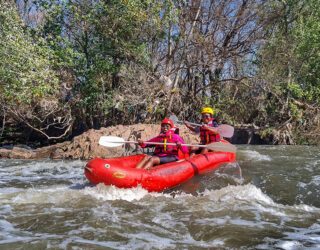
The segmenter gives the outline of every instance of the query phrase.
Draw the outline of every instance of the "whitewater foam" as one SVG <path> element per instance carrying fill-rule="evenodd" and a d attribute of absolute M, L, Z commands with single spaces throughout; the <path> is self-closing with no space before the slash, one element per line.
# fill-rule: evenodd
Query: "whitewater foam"
<path fill-rule="evenodd" d="M 270 161 L 273 159 L 270 156 L 266 155 L 264 155 L 256 151 L 252 150 L 242 150 L 241 152 L 245 154 L 246 159 L 248 159 L 258 161 Z"/>

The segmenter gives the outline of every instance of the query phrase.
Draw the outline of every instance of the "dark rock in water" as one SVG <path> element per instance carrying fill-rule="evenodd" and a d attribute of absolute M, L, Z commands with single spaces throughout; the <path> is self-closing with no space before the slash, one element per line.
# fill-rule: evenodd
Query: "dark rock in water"
<path fill-rule="evenodd" d="M 260 129 L 257 127 L 253 125 L 243 125 L 235 127 L 234 135 L 230 140 L 231 143 L 236 144 L 250 144 L 259 145 L 268 144 L 270 143 L 266 140 L 263 140 L 259 134 Z"/>

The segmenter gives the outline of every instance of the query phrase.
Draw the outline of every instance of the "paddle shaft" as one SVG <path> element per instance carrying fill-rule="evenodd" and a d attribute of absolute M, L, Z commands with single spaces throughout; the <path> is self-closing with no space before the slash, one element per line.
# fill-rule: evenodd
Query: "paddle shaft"
<path fill-rule="evenodd" d="M 200 127 L 204 125 L 204 124 L 193 123 L 188 121 L 183 121 L 177 120 L 177 123 L 185 123 L 185 122 L 191 125 L 192 125 Z"/>
<path fill-rule="evenodd" d="M 234 152 L 236 151 L 236 147 L 233 145 L 220 142 L 214 142 L 206 145 L 188 144 L 181 144 L 181 146 L 193 147 L 207 148 L 211 150 L 217 151 Z M 115 147 L 120 146 L 126 143 L 140 144 L 136 141 L 126 141 L 122 138 L 113 136 L 102 136 L 101 138 L 100 136 L 99 144 L 103 146 L 110 147 Z M 174 146 L 178 144 L 173 143 L 153 142 L 145 141 L 144 144 L 159 145 L 170 145 Z"/>
<path fill-rule="evenodd" d="M 181 146 L 193 147 L 203 148 L 207 148 L 210 150 L 211 150 L 220 151 L 218 150 L 229 152 L 235 152 L 236 150 L 235 146 L 231 144 L 225 144 L 222 146 L 221 146 L 220 142 L 214 142 L 206 145 L 188 144 L 181 144 Z M 159 145 L 164 145 L 165 143 L 155 142 L 144 142 L 144 144 Z M 134 141 L 125 141 L 122 143 L 133 143 L 138 144 L 138 142 Z M 173 143 L 167 143 L 165 144 L 167 145 L 171 145 L 175 146 L 177 144 Z"/>
<path fill-rule="evenodd" d="M 152 142 L 143 142 L 144 144 L 157 145 L 170 145 L 174 146 L 177 144 L 175 143 L 168 143 Z M 193 147 L 192 146 L 202 147 L 206 148 L 207 146 L 208 145 L 203 145 L 187 144 L 181 144 L 181 146 Z M 138 144 L 138 142 L 134 141 L 124 141 L 121 143 L 131 143 Z M 118 142 L 111 142 L 110 140 L 110 143 L 120 143 Z"/>
<path fill-rule="evenodd" d="M 233 136 L 234 132 L 234 128 L 232 126 L 228 125 L 226 125 L 222 124 L 216 127 L 212 127 L 216 129 L 217 129 L 218 133 L 220 133 L 220 135 L 224 137 L 231 138 Z M 186 121 L 181 121 L 174 115 L 172 115 L 168 118 L 171 119 L 173 122 L 178 123 L 184 123 L 188 124 L 192 126 L 200 127 L 204 125 L 206 124 L 204 124 L 194 123 Z"/>
<path fill-rule="evenodd" d="M 207 125 L 205 124 L 193 123 L 188 121 L 184 121 L 176 120 L 177 123 L 187 123 L 194 126 L 201 127 L 204 125 Z M 219 129 L 219 126 L 222 126 L 220 125 L 217 127 L 212 127 L 215 128 Z"/>

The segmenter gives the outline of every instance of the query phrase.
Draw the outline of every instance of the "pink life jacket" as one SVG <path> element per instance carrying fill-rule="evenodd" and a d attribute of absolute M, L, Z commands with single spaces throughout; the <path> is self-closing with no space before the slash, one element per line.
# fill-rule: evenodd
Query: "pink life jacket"
<path fill-rule="evenodd" d="M 220 135 L 221 134 L 215 134 L 214 132 L 204 129 L 201 126 L 200 129 L 200 140 L 202 145 L 205 145 L 214 142 L 219 142 L 221 140 Z M 215 127 L 214 124 L 214 118 L 212 118 L 207 125 L 210 127 Z"/>
<path fill-rule="evenodd" d="M 174 145 L 166 145 L 166 143 L 174 143 L 176 142 L 172 140 L 172 136 L 174 133 L 174 131 L 170 130 L 163 134 L 161 134 L 157 137 L 162 139 L 158 142 L 161 142 L 165 144 L 163 145 L 156 145 L 155 148 L 154 154 L 157 155 L 163 154 L 174 155 L 178 156 L 178 148 Z"/>

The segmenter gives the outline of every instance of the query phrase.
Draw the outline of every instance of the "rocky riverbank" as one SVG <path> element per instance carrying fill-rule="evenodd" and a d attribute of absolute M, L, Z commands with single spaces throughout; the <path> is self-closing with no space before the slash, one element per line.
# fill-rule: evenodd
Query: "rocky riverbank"
<path fill-rule="evenodd" d="M 81 159 L 85 160 L 97 157 L 112 157 L 140 152 L 140 149 L 134 144 L 128 144 L 122 147 L 112 148 L 103 147 L 98 144 L 99 137 L 109 135 L 122 137 L 126 140 L 135 141 L 139 138 L 146 139 L 152 138 L 158 134 L 160 128 L 159 125 L 149 124 L 137 124 L 125 126 L 120 125 L 104 128 L 97 130 L 92 129 L 76 137 L 72 140 L 41 148 L 33 149 L 23 145 L 0 147 L 0 158 L 31 159 L 41 159 L 45 158 L 58 159 Z M 256 128 L 248 126 L 244 126 L 242 127 L 236 127 L 234 136 L 233 136 L 230 141 L 235 144 L 267 144 L 259 136 Z M 193 134 L 182 125 L 180 128 L 180 134 L 186 143 L 191 143 L 196 144 L 198 141 L 198 136 Z"/>

